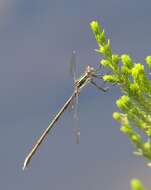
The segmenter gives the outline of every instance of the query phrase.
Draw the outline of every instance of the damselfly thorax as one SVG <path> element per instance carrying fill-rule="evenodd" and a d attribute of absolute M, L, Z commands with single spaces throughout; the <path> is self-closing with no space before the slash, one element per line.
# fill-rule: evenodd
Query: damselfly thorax
<path fill-rule="evenodd" d="M 77 93 L 79 93 L 82 88 L 87 84 L 90 82 L 91 82 L 91 80 L 96 71 L 95 70 L 93 67 L 87 66 L 85 70 L 84 74 L 83 74 L 76 80 L 75 81 L 75 85 L 74 83 L 75 87 L 76 91 L 77 89 Z"/>

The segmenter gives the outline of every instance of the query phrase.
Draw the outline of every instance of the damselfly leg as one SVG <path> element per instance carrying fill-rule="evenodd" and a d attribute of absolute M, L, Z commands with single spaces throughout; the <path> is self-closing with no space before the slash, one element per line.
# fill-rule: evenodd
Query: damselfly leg
<path fill-rule="evenodd" d="M 102 90 L 100 91 L 107 92 L 109 89 L 109 87 L 103 87 L 99 85 L 95 82 L 94 81 L 94 80 L 89 81 L 92 83 L 90 84 L 92 84 L 96 87 L 98 88 L 96 89 Z"/>

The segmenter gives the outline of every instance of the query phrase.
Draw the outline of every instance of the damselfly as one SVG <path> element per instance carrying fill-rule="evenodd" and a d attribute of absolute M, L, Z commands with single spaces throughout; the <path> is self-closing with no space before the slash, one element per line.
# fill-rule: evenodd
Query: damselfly
<path fill-rule="evenodd" d="M 96 84 L 96 83 L 94 80 L 94 78 L 100 78 L 102 77 L 98 75 L 98 70 L 95 70 L 93 67 L 87 66 L 84 73 L 77 79 L 75 80 L 74 85 L 74 90 L 72 94 L 59 111 L 42 134 L 33 147 L 25 159 L 22 170 L 23 169 L 24 170 L 29 163 L 33 156 L 36 152 L 39 147 L 46 137 L 47 135 L 54 125 L 59 119 L 64 112 L 74 100 L 76 100 L 80 94 L 81 90 L 88 84 L 90 83 L 97 87 L 99 89 L 105 92 L 109 89 L 108 88 L 104 88 Z M 81 135 L 80 134 L 80 132 L 78 129 L 77 131 L 77 136 Z M 73 55 L 71 56 L 75 56 L 75 51 L 73 51 Z M 79 138 L 78 136 L 77 138 Z M 78 142 L 78 139 L 77 140 Z"/>

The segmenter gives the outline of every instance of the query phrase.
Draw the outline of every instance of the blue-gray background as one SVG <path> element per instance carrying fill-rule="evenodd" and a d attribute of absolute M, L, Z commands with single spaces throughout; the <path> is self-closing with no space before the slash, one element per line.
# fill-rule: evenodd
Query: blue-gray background
<path fill-rule="evenodd" d="M 151 170 L 147 168 L 143 159 L 135 157 L 131 154 L 133 149 L 126 136 L 120 133 L 118 125 L 112 118 L 112 112 L 116 110 L 115 101 L 120 95 L 117 89 L 113 88 L 112 92 L 107 94 L 101 93 L 92 87 L 85 88 L 79 99 L 81 135 L 81 141 L 80 145 L 76 145 L 74 139 L 74 131 L 72 113 L 66 112 L 56 126 L 32 161 L 29 168 L 24 172 L 21 170 L 24 159 L 28 151 L 32 146 L 36 139 L 46 127 L 49 121 L 59 108 L 70 95 L 72 91 L 72 82 L 69 73 L 69 61 L 72 50 L 75 49 L 77 53 L 77 63 L 80 73 L 89 64 L 96 67 L 99 60 L 98 56 L 94 51 L 96 44 L 93 36 L 89 27 L 89 22 L 97 18 L 102 24 L 111 40 L 112 48 L 115 53 L 127 53 L 131 54 L 135 62 L 142 61 L 146 55 L 151 54 L 151 27 L 150 23 L 151 15 L 151 0 L 145 0 L 144 1 L 132 0 L 123 1 L 117 0 L 75 0 L 25 0 L 0 0 L 0 189 L 11 190 L 43 189 L 48 190 L 77 190 L 94 190 L 98 189 L 107 190 L 126 190 L 130 189 L 129 184 L 130 179 L 134 177 L 139 177 L 150 189 Z"/>

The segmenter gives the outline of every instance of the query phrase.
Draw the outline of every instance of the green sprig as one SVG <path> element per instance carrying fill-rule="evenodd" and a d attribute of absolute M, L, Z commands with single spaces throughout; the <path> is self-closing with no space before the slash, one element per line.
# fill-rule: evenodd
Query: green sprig
<path fill-rule="evenodd" d="M 99 62 L 102 66 L 110 70 L 111 72 L 110 74 L 106 74 L 103 76 L 103 80 L 114 84 L 116 83 L 120 88 L 123 94 L 116 102 L 118 108 L 120 109 L 121 113 L 117 112 L 114 113 L 113 116 L 114 119 L 121 123 L 120 131 L 127 135 L 129 139 L 135 147 L 137 152 L 151 162 L 151 145 L 149 140 L 148 140 L 151 136 L 151 82 L 149 78 L 150 73 L 146 73 L 144 65 L 140 63 L 134 63 L 131 57 L 127 54 L 120 55 L 112 53 L 110 41 L 107 37 L 103 29 L 100 24 L 96 21 L 91 21 L 90 25 L 98 45 L 98 49 L 96 51 L 104 58 Z M 147 56 L 145 60 L 147 64 L 149 69 L 151 69 L 151 56 Z M 134 128 L 138 128 L 139 130 L 137 133 Z M 142 131 L 145 135 L 147 140 L 142 135 Z"/>
<path fill-rule="evenodd" d="M 142 184 L 138 179 L 132 179 L 131 182 L 131 189 L 134 190 L 145 190 L 145 189 Z"/>

